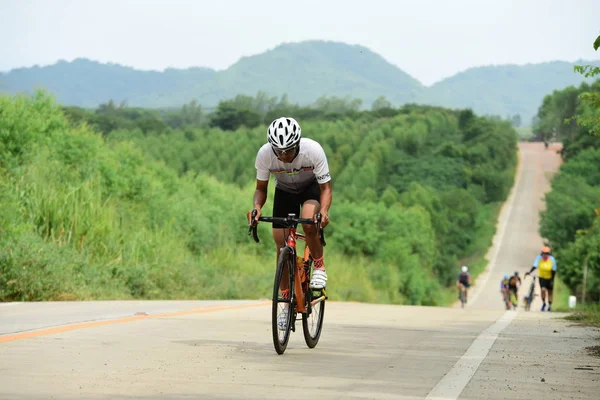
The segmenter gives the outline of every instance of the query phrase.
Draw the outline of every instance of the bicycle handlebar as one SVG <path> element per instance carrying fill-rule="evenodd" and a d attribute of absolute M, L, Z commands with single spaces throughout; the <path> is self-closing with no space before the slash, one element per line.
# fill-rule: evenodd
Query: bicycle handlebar
<path fill-rule="evenodd" d="M 320 211 L 317 215 L 317 223 L 313 219 L 303 218 L 298 218 L 293 214 L 288 215 L 288 217 L 273 217 L 267 216 L 265 217 L 261 216 L 258 220 L 263 222 L 284 224 L 289 228 L 296 227 L 298 223 L 303 224 L 308 224 L 317 225 L 319 239 L 323 247 L 327 245 L 326 244 L 323 230 L 321 227 L 321 215 Z M 249 226 L 248 235 L 252 234 L 253 238 L 256 243 L 260 242 L 257 231 L 257 223 L 255 219 L 257 212 L 256 208 L 252 212 L 252 222 Z"/>

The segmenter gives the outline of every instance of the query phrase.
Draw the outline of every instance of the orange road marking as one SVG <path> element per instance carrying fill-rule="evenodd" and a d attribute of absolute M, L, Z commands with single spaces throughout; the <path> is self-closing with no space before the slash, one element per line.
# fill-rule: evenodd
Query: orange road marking
<path fill-rule="evenodd" d="M 228 310 L 250 308 L 263 306 L 272 303 L 268 302 L 262 302 L 264 303 L 217 307 L 201 308 L 182 311 L 155 314 L 147 315 L 143 315 L 106 320 L 72 324 L 57 327 L 0 336 L 0 343 L 13 341 L 54 334 L 75 330 L 114 324 L 166 317 L 178 316 L 205 313 Z"/>

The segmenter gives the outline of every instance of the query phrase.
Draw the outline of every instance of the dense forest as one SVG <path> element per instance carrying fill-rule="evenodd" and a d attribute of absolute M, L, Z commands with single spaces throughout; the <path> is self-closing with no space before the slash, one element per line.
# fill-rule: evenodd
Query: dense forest
<path fill-rule="evenodd" d="M 384 96 L 396 107 L 409 103 L 427 104 L 459 109 L 469 108 L 479 115 L 494 115 L 504 118 L 517 116 L 524 126 L 529 126 L 543 97 L 553 90 L 580 84 L 586 78 L 573 72 L 574 63 L 559 61 L 521 65 L 494 65 L 469 68 L 428 87 L 366 47 L 328 41 L 306 41 L 298 43 L 285 43 L 263 53 L 242 58 L 225 70 L 217 71 L 209 68 L 167 69 L 163 71 L 145 71 L 114 64 L 104 64 L 86 59 L 58 62 L 52 65 L 17 69 L 0 74 L 0 93 L 15 94 L 24 91 L 31 93 L 36 88 L 44 88 L 55 95 L 60 104 L 95 108 L 111 99 L 137 107 L 156 108 L 180 107 L 194 99 L 206 108 L 213 108 L 221 101 L 232 98 L 239 94 L 254 96 L 259 92 L 279 97 L 285 93 L 293 94 L 293 100 L 302 105 L 310 105 L 323 96 L 350 97 L 360 99 L 363 108 L 369 108 L 378 97 Z"/>
<path fill-rule="evenodd" d="M 546 195 L 547 210 L 542 213 L 541 232 L 552 246 L 559 265 L 559 275 L 572 291 L 581 297 L 586 290 L 586 300 L 600 301 L 600 79 L 590 84 L 583 83 L 578 87 L 571 86 L 564 89 L 555 91 L 545 97 L 538 111 L 538 121 L 533 131 L 540 136 L 562 141 L 563 145 L 562 154 L 565 161 L 552 182 L 552 191 Z M 577 70 L 591 77 L 600 75 L 600 69 L 592 66 L 580 66 Z M 597 38 L 595 48 L 600 47 L 600 37 Z M 584 288 L 584 273 L 586 277 L 586 288 Z"/>
<path fill-rule="evenodd" d="M 491 242 L 499 206 L 511 189 L 516 165 L 516 134 L 510 122 L 476 116 L 472 111 L 413 105 L 394 108 L 382 98 L 371 111 L 359 110 L 352 99 L 321 97 L 319 108 L 300 107 L 280 98 L 238 96 L 220 103 L 215 111 L 207 115 L 197 103 L 162 112 L 107 103 L 93 109 L 59 106 L 51 95 L 39 91 L 33 96 L 0 96 L 0 300 L 151 298 L 268 298 L 275 261 L 273 244 L 266 240 L 257 245 L 248 238 L 245 213 L 251 206 L 255 181 L 254 158 L 266 135 L 265 123 L 275 115 L 293 113 L 302 125 L 303 135 L 321 142 L 329 158 L 334 196 L 327 233 L 326 263 L 330 274 L 331 299 L 406 304 L 448 304 L 454 296 L 452 285 L 461 264 L 468 263 L 475 274 L 484 267 L 483 257 Z M 261 237 L 269 239 L 269 226 L 261 223 Z M 266 210 L 271 208 L 273 185 L 270 192 Z"/>

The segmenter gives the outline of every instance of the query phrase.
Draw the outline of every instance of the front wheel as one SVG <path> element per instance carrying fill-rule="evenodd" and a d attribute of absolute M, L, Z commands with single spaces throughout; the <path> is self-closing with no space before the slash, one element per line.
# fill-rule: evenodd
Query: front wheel
<path fill-rule="evenodd" d="M 284 247 L 280 253 L 276 270 L 273 289 L 272 308 L 272 326 L 273 342 L 275 349 L 278 354 L 283 354 L 286 350 L 289 339 L 292 326 L 292 319 L 294 318 L 293 293 L 293 276 L 295 257 L 290 247 Z"/>
<path fill-rule="evenodd" d="M 305 341 L 309 348 L 314 348 L 318 343 L 322 329 L 325 308 L 326 290 L 313 290 L 309 289 L 306 294 L 307 302 L 307 312 L 302 314 L 303 330 Z M 317 301 L 314 305 L 310 305 L 312 301 Z"/>
<path fill-rule="evenodd" d="M 318 343 L 322 329 L 325 309 L 326 292 L 325 289 L 321 290 L 313 290 L 308 288 L 305 295 L 306 301 L 306 312 L 302 314 L 303 332 L 306 344 L 310 348 L 314 348 Z M 310 278 L 310 272 L 312 265 L 312 258 L 309 258 L 309 265 L 303 267 L 308 269 L 306 275 L 309 282 Z"/>

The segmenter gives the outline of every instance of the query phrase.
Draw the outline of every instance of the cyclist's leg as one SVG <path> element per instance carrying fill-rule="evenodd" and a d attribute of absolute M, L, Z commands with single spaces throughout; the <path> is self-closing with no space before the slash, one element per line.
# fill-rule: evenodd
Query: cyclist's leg
<path fill-rule="evenodd" d="M 275 190 L 273 206 L 273 217 L 287 217 L 288 214 L 293 213 L 298 215 L 300 211 L 300 205 L 298 195 L 286 192 L 276 188 Z M 276 261 L 278 258 L 281 250 L 285 245 L 285 241 L 287 233 L 287 230 L 284 225 L 273 223 L 272 235 L 277 248 Z M 284 273 L 284 279 L 282 279 L 282 283 L 280 288 L 284 295 L 289 289 L 289 280 L 285 275 L 289 270 Z"/>
<path fill-rule="evenodd" d="M 314 289 L 321 289 L 326 286 L 327 276 L 325 269 L 323 253 L 323 248 L 318 237 L 317 227 L 311 224 L 303 225 L 303 230 L 306 236 L 306 241 L 309 247 L 314 262 L 310 285 Z M 320 188 L 316 180 L 300 195 L 302 203 L 302 209 L 301 214 L 303 218 L 313 218 L 320 210 Z"/>
<path fill-rule="evenodd" d="M 545 279 L 538 278 L 539 284 L 540 284 L 540 288 L 542 303 L 542 311 L 545 311 L 546 305 L 546 299 L 548 291 L 547 287 L 547 283 Z"/>
<path fill-rule="evenodd" d="M 511 303 L 515 306 L 519 305 L 518 304 L 518 301 L 517 292 L 516 288 L 511 288 L 510 291 L 511 297 L 510 295 Z"/>
<path fill-rule="evenodd" d="M 304 218 L 313 218 L 320 210 L 320 188 L 316 180 L 306 189 L 306 190 L 299 195 L 302 206 L 301 217 Z M 307 239 L 307 243 L 310 249 L 313 259 L 320 259 L 323 255 L 323 248 L 318 237 L 318 234 L 316 225 L 303 224 L 302 227 Z"/>
<path fill-rule="evenodd" d="M 321 244 L 319 239 L 316 225 L 304 224 L 302 226 L 305 234 L 307 243 L 309 247 L 313 259 L 319 259 L 323 257 L 323 248 Z M 320 203 L 315 200 L 308 200 L 303 204 L 301 214 L 302 218 L 313 218 L 316 213 L 320 210 Z"/>
<path fill-rule="evenodd" d="M 553 281 L 549 279 L 547 291 L 548 293 L 548 311 L 551 311 L 552 304 L 553 298 Z"/>

